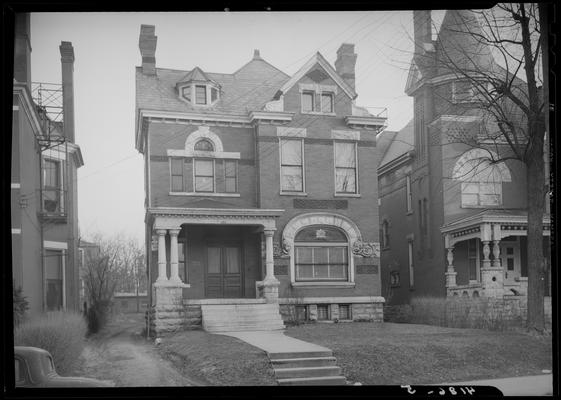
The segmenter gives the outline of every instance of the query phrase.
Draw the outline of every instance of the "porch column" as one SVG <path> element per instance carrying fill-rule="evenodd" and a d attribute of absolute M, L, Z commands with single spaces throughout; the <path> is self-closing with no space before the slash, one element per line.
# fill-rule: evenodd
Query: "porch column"
<path fill-rule="evenodd" d="M 170 239 L 170 281 L 172 282 L 181 284 L 182 282 L 178 272 L 178 235 L 180 231 L 179 229 L 169 229 Z"/>
<path fill-rule="evenodd" d="M 155 283 L 163 283 L 167 282 L 166 265 L 167 264 L 166 257 L 166 253 L 165 236 L 168 230 L 162 229 L 157 229 L 156 232 L 158 236 L 158 277 Z"/>
<path fill-rule="evenodd" d="M 456 280 L 457 273 L 453 264 L 453 251 L 454 247 L 452 242 L 451 235 L 445 235 L 445 244 L 447 251 L 447 260 L 448 264 L 446 274 L 445 272 L 446 280 L 446 288 L 451 289 L 457 285 Z"/>
<path fill-rule="evenodd" d="M 501 268 L 500 255 L 500 246 L 499 246 L 501 238 L 501 228 L 499 224 L 495 224 L 494 226 L 493 224 L 493 254 L 494 258 L 493 260 L 493 264 L 492 264 L 494 268 Z"/>
<path fill-rule="evenodd" d="M 481 240 L 483 244 L 483 258 L 481 272 L 482 287 L 486 297 L 501 298 L 504 292 L 503 283 L 503 274 L 499 259 L 500 253 L 498 243 L 500 240 L 500 225 L 493 225 L 486 223 L 481 226 Z M 493 254 L 495 258 L 492 263 L 490 259 L 491 249 L 490 243 L 493 243 Z"/>
<path fill-rule="evenodd" d="M 278 287 L 280 283 L 274 275 L 274 264 L 273 241 L 274 230 L 266 229 L 264 233 L 266 241 L 266 274 L 265 278 L 263 282 L 264 296 L 267 300 L 267 302 L 278 302 Z"/>

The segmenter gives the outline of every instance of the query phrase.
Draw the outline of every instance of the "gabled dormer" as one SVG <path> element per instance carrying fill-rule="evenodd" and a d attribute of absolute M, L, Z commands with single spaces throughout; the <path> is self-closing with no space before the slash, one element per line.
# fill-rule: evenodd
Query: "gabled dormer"
<path fill-rule="evenodd" d="M 193 106 L 200 107 L 208 107 L 216 104 L 220 98 L 221 85 L 209 78 L 199 67 L 196 67 L 175 84 L 178 92 L 179 99 L 188 103 Z"/>

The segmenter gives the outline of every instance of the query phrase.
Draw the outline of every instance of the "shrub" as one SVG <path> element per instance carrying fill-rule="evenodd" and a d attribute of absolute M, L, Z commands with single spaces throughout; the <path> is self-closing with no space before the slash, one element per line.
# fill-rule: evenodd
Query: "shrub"
<path fill-rule="evenodd" d="M 26 311 L 30 308 L 27 300 L 23 295 L 23 291 L 21 287 L 14 288 L 13 293 L 13 319 L 14 327 L 18 327 L 17 326 L 24 321 Z"/>
<path fill-rule="evenodd" d="M 72 312 L 52 312 L 31 320 L 24 322 L 15 329 L 14 336 L 14 344 L 20 346 L 29 346 L 41 348 L 50 352 L 53 358 L 57 372 L 62 375 L 72 372 L 85 346 L 85 337 L 87 329 L 85 320 L 80 313 Z"/>
<path fill-rule="evenodd" d="M 87 320 L 87 326 L 89 335 L 96 333 L 104 327 L 108 320 L 111 306 L 111 301 L 100 301 L 93 304 L 88 308 L 86 316 Z"/>

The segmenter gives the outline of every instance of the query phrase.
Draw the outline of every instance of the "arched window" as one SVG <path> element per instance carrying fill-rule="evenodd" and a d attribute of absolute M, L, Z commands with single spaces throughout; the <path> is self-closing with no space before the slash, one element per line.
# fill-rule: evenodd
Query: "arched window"
<path fill-rule="evenodd" d="M 349 276 L 349 248 L 348 239 L 344 232 L 336 227 L 319 225 L 305 227 L 296 234 L 294 241 L 295 269 L 295 281 L 347 281 Z"/>
<path fill-rule="evenodd" d="M 493 206 L 498 206 L 502 205 L 502 183 L 511 181 L 510 173 L 504 162 L 494 162 L 499 158 L 492 152 L 481 149 L 473 149 L 463 154 L 456 163 L 453 170 L 453 179 L 461 181 L 461 207 L 468 207 Z"/>
<path fill-rule="evenodd" d="M 206 151 L 210 152 L 214 151 L 214 147 L 211 141 L 207 139 L 201 139 L 195 144 L 194 149 L 194 150 L 201 151 Z"/>

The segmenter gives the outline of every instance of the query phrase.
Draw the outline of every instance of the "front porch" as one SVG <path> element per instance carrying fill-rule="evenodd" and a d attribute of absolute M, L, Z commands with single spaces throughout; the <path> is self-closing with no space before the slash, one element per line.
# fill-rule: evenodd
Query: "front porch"
<path fill-rule="evenodd" d="M 244 307 L 247 314 L 262 314 L 259 309 L 266 308 L 269 314 L 280 316 L 278 309 L 278 289 L 279 283 L 274 274 L 273 247 L 273 236 L 276 229 L 276 218 L 281 215 L 282 210 L 242 209 L 162 209 L 149 209 L 147 216 L 147 232 L 153 232 L 149 257 L 151 290 L 149 321 L 152 334 L 180 329 L 199 328 L 204 325 L 203 314 L 207 310 L 207 322 L 212 320 L 212 314 L 224 312 L 225 305 Z M 256 324 L 267 322 L 254 320 Z M 276 308 L 276 313 L 271 311 L 271 307 Z"/>
<path fill-rule="evenodd" d="M 507 298 L 526 298 L 528 290 L 527 265 L 527 215 L 521 211 L 486 210 L 480 213 L 443 226 L 441 230 L 444 235 L 447 261 L 446 275 L 446 292 L 448 296 Z M 551 269 L 549 241 L 544 242 L 544 260 L 549 270 L 546 284 L 546 295 L 551 296 Z M 550 220 L 548 215 L 544 220 L 544 236 L 550 236 Z"/>

